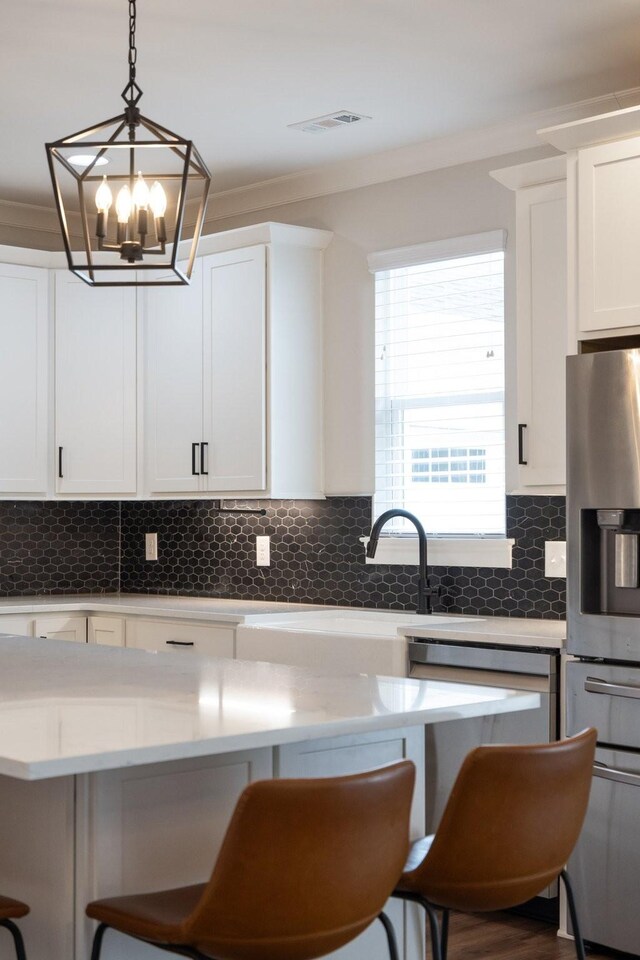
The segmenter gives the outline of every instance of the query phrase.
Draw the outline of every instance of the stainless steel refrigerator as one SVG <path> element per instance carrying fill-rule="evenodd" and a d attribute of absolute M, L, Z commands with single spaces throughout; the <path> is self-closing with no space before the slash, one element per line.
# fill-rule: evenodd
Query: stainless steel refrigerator
<path fill-rule="evenodd" d="M 585 940 L 619 950 L 640 955 L 640 676 L 640 350 L 632 349 L 580 355 L 567 359 L 568 514 L 568 652 L 578 660 L 567 664 L 567 731 L 570 735 L 591 724 L 598 729 L 598 743 L 589 808 L 583 833 L 569 866 L 576 893 Z"/>

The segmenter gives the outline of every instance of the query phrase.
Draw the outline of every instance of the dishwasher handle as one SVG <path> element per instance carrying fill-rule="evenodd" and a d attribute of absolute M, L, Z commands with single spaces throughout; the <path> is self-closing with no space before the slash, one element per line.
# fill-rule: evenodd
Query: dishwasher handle
<path fill-rule="evenodd" d="M 622 697 L 640 699 L 640 686 L 620 684 L 602 680 L 592 677 L 587 677 L 585 681 L 584 688 L 586 692 Z"/>
<path fill-rule="evenodd" d="M 593 767 L 593 776 L 629 785 L 640 786 L 640 774 L 636 774 L 629 772 L 612 768 L 596 760 Z"/>

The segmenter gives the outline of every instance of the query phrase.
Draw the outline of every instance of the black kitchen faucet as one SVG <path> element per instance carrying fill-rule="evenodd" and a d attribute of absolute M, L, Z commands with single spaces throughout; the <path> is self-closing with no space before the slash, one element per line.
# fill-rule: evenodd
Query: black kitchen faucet
<path fill-rule="evenodd" d="M 375 556 L 381 530 L 388 521 L 396 517 L 402 517 L 408 520 L 415 526 L 418 536 L 419 545 L 418 584 L 418 599 L 417 614 L 432 614 L 431 597 L 440 593 L 439 589 L 432 590 L 427 572 L 427 537 L 423 526 L 416 516 L 404 509 L 390 509 L 379 516 L 372 528 L 366 552 L 367 557 L 371 558 Z"/>

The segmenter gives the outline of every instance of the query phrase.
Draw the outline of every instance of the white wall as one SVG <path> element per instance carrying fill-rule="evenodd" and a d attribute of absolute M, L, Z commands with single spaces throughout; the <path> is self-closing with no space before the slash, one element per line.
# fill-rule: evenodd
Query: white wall
<path fill-rule="evenodd" d="M 549 151 L 543 148 L 444 169 L 358 189 L 260 210 L 255 214 L 210 222 L 215 213 L 215 197 L 210 204 L 206 233 L 271 220 L 333 230 L 335 236 L 325 255 L 325 446 L 326 490 L 329 495 L 372 494 L 374 481 L 374 280 L 367 267 L 367 254 L 379 250 L 501 228 L 508 230 L 506 261 L 507 372 L 507 424 L 510 451 L 515 451 L 515 403 L 510 402 L 515 390 L 515 304 L 513 244 L 515 213 L 514 194 L 491 179 L 488 171 L 548 155 Z M 515 467 L 514 456 L 508 452 L 507 489 Z"/>

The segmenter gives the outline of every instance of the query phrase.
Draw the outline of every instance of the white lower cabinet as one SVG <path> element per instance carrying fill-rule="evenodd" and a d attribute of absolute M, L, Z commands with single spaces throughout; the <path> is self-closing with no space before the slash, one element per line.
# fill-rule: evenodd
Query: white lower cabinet
<path fill-rule="evenodd" d="M 48 616 L 34 619 L 34 636 L 41 638 L 64 640 L 80 643 L 87 643 L 87 619 L 83 616 Z"/>
<path fill-rule="evenodd" d="M 126 620 L 126 646 L 154 652 L 171 651 L 182 653 L 190 651 L 213 657 L 234 658 L 235 628 L 188 621 L 172 621 L 164 619 L 153 620 L 141 617 L 133 617 Z"/>
<path fill-rule="evenodd" d="M 121 647 L 125 645 L 125 622 L 124 618 L 104 616 L 89 616 L 87 623 L 87 639 L 90 644 L 117 646 Z"/>
<path fill-rule="evenodd" d="M 405 759 L 411 759 L 416 767 L 416 781 L 411 814 L 410 833 L 412 840 L 424 836 L 425 802 L 425 774 L 424 727 L 409 728 L 283 745 L 276 749 L 276 775 L 283 778 L 330 777 L 362 772 Z M 391 898 L 383 908 L 394 924 L 400 957 L 414 958 L 423 957 L 424 918 L 421 907 Z M 385 934 L 381 924 L 376 922 L 350 944 L 330 955 L 337 960 L 360 960 L 388 955 Z"/>
<path fill-rule="evenodd" d="M 14 635 L 31 637 L 33 634 L 33 620 L 32 616 L 0 615 L 0 633 Z"/>

